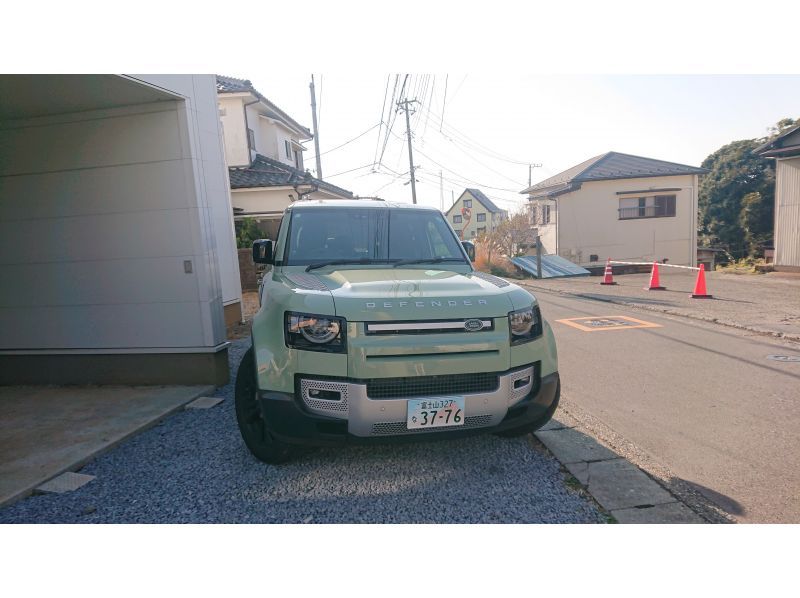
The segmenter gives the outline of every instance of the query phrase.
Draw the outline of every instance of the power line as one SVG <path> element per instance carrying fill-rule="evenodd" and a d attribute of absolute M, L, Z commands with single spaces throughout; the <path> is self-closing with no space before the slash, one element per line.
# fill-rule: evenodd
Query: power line
<path fill-rule="evenodd" d="M 353 142 L 362 137 L 371 131 L 375 128 L 381 125 L 383 123 L 377 123 L 355 137 L 333 148 L 320 153 L 319 156 L 325 155 L 341 148 Z M 308 159 L 310 159 L 317 156 L 313 156 Z"/>
<path fill-rule="evenodd" d="M 377 157 L 378 149 L 380 145 L 381 133 L 381 128 L 384 123 L 384 117 L 386 106 L 386 100 L 388 96 L 388 88 L 391 75 L 387 75 L 385 91 L 380 118 L 379 127 L 379 131 L 377 139 L 373 162 L 373 167 L 377 162 Z"/>
<path fill-rule="evenodd" d="M 431 109 L 427 107 L 434 119 L 439 121 L 447 133 L 448 130 L 450 136 L 443 134 L 444 137 L 453 141 L 459 141 L 464 145 L 498 161 L 503 161 L 518 165 L 528 165 L 531 161 L 521 161 L 510 158 L 483 145 L 479 142 L 471 138 L 451 125 L 444 122 L 441 116 Z M 455 137 L 455 140 L 451 139 L 451 136 Z M 463 139 L 458 139 L 459 136 Z"/>
<path fill-rule="evenodd" d="M 513 189 L 502 188 L 490 185 L 473 180 L 445 166 L 423 152 L 418 148 L 414 148 L 417 152 L 441 168 L 464 180 L 467 184 L 471 184 L 496 190 L 514 193 L 518 193 L 518 189 L 511 190 Z M 401 139 L 400 137 L 393 133 L 392 134 L 395 138 Z"/>
<path fill-rule="evenodd" d="M 385 152 L 388 142 L 396 117 L 397 112 L 396 111 L 391 115 L 389 124 L 386 130 L 386 134 L 383 147 L 381 153 L 381 155 L 378 161 L 378 165 L 382 164 L 383 156 Z M 403 98 L 405 90 L 409 75 L 406 74 L 398 97 L 398 101 L 401 101 Z M 392 104 L 393 106 L 395 104 L 394 99 L 394 95 L 393 93 Z"/>
<path fill-rule="evenodd" d="M 447 95 L 447 89 L 449 78 L 449 74 L 446 74 L 446 77 L 444 95 L 442 105 L 442 114 L 444 114 L 446 105 Z M 443 124 L 443 118 L 442 116 L 442 120 L 440 123 L 440 132 L 441 132 Z"/>
<path fill-rule="evenodd" d="M 328 179 L 333 177 L 363 169 L 364 168 L 371 167 L 373 163 L 368 163 L 368 164 L 348 170 L 337 173 L 332 175 L 328 175 L 326 178 Z"/>

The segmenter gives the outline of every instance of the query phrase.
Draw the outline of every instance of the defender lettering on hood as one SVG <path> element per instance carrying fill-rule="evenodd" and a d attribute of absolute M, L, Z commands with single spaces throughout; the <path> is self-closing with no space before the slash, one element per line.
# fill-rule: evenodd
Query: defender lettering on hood
<path fill-rule="evenodd" d="M 481 305 L 487 305 L 487 301 L 483 299 L 472 300 L 468 299 L 459 301 L 453 300 L 437 300 L 423 301 L 369 302 L 365 304 L 367 309 L 376 309 L 380 303 L 381 308 L 390 309 L 397 307 L 401 308 L 409 306 L 418 308 L 437 307 L 451 307 Z"/>

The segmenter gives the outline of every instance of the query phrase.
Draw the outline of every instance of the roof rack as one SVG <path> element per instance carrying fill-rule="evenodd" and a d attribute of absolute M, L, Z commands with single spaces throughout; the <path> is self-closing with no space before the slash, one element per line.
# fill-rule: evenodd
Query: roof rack
<path fill-rule="evenodd" d="M 348 201 L 359 200 L 382 201 L 386 201 L 385 199 L 377 197 L 371 196 L 356 196 L 349 198 L 340 197 L 320 198 L 312 198 L 307 195 L 305 195 L 297 201 Z"/>

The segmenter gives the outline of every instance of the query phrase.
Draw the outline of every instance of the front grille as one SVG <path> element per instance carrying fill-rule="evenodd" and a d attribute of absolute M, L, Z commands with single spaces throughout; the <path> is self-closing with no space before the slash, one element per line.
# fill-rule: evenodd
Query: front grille
<path fill-rule="evenodd" d="M 372 435 L 394 435 L 420 433 L 450 431 L 466 428 L 484 427 L 491 423 L 492 415 L 466 416 L 463 426 L 454 426 L 441 428 L 423 428 L 407 429 L 407 422 L 389 422 L 372 424 Z"/>
<path fill-rule="evenodd" d="M 497 372 L 486 373 L 473 373 L 450 375 L 374 379 L 367 381 L 367 396 L 371 399 L 382 399 L 473 394 L 497 391 L 499 381 Z"/>

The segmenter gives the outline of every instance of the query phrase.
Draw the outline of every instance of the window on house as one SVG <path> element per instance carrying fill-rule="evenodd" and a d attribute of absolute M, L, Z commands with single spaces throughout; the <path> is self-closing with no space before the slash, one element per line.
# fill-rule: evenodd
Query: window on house
<path fill-rule="evenodd" d="M 486 220 L 486 214 L 484 213 L 478 213 L 477 216 L 477 222 L 485 222 Z"/>
<path fill-rule="evenodd" d="M 472 200 L 470 199 L 464 199 L 463 202 L 464 207 L 469 208 L 473 207 L 472 206 Z"/>
<path fill-rule="evenodd" d="M 619 219 L 633 219 L 663 217 L 672 217 L 676 216 L 676 195 L 655 195 L 651 196 L 620 198 L 619 203 Z"/>
<path fill-rule="evenodd" d="M 484 235 L 486 232 L 486 228 L 485 226 L 483 227 L 478 227 L 477 229 L 477 233 L 480 237 L 480 235 Z"/>
<path fill-rule="evenodd" d="M 292 149 L 291 142 L 288 140 L 284 140 L 285 148 L 285 152 L 286 158 L 291 159 L 292 159 Z"/>
<path fill-rule="evenodd" d="M 551 205 L 541 205 L 540 207 L 539 220 L 538 224 L 543 225 L 549 224 L 551 221 Z"/>
<path fill-rule="evenodd" d="M 473 230 L 472 229 L 470 237 L 476 237 L 476 232 L 477 231 Z"/>
<path fill-rule="evenodd" d="M 454 215 L 453 218 L 453 223 L 458 224 L 462 223 L 462 216 L 460 215 Z"/>
<path fill-rule="evenodd" d="M 255 151 L 256 149 L 255 141 L 254 132 L 253 130 L 248 128 L 247 132 L 248 144 L 248 148 L 251 150 Z"/>
<path fill-rule="evenodd" d="M 297 150 L 294 150 L 294 159 L 295 167 L 300 170 L 303 170 L 302 156 L 301 152 Z"/>

